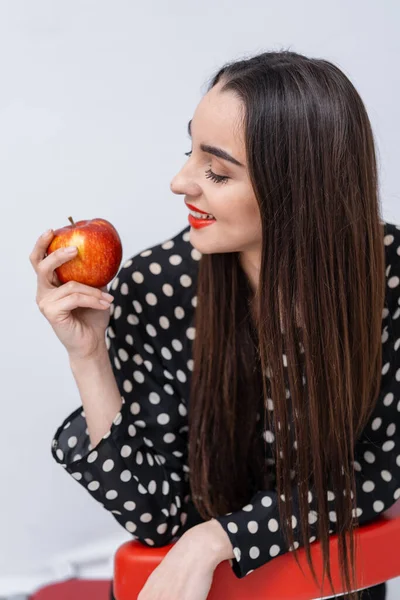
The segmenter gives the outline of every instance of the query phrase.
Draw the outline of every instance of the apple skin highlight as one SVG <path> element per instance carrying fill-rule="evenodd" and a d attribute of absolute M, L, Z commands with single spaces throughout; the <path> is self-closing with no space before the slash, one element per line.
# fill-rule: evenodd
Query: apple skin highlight
<path fill-rule="evenodd" d="M 47 250 L 48 255 L 60 248 L 74 246 L 78 247 L 78 254 L 73 258 L 55 269 L 57 275 L 61 283 L 66 283 L 71 280 L 97 288 L 103 287 L 113 280 L 121 264 L 123 250 L 120 237 L 114 226 L 105 219 L 97 218 L 90 220 L 82 220 L 75 223 L 71 217 L 69 217 L 71 224 L 54 231 L 54 236 Z"/>

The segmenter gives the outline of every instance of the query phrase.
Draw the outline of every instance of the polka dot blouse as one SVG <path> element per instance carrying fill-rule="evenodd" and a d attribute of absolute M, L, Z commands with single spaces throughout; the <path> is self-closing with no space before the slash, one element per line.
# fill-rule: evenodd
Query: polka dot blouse
<path fill-rule="evenodd" d="M 193 320 L 196 303 L 196 279 L 201 254 L 190 245 L 188 226 L 171 239 L 137 254 L 122 265 L 111 287 L 114 296 L 106 338 L 110 360 L 123 402 L 121 410 L 115 417 L 110 429 L 95 447 L 91 447 L 83 408 L 79 407 L 58 428 L 52 444 L 52 453 L 55 460 L 136 539 L 149 546 L 162 546 L 180 537 L 184 531 L 202 521 L 191 500 L 187 461 L 188 426 L 187 421 L 190 379 L 193 369 L 192 346 L 195 335 Z M 382 319 L 382 342 L 383 352 L 381 390 L 376 407 L 356 446 L 354 467 L 357 485 L 357 513 L 360 525 L 376 518 L 400 498 L 400 226 L 385 222 L 386 298 Z M 294 549 L 286 546 L 281 529 L 276 491 L 259 491 L 238 511 L 216 517 L 232 543 L 234 557 L 231 566 L 236 576 L 241 578 L 276 557 Z M 311 541 L 316 540 L 318 519 L 313 488 L 308 493 Z M 327 490 L 331 533 L 335 532 L 334 492 Z M 299 517 L 295 507 L 291 522 L 295 535 L 299 532 Z M 274 441 L 273 431 L 263 432 L 269 447 Z M 294 508 L 297 504 L 297 489 L 293 487 Z M 274 410 L 270 403 L 266 410 Z"/>

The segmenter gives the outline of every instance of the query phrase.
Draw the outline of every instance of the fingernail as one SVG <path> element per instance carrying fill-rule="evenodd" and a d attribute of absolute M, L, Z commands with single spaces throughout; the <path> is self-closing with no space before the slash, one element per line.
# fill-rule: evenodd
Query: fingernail
<path fill-rule="evenodd" d="M 72 254 L 76 252 L 77 251 L 77 247 L 73 246 L 69 247 L 66 247 L 65 250 L 67 253 L 71 253 Z"/>
<path fill-rule="evenodd" d="M 111 295 L 107 293 L 103 292 L 102 293 L 102 297 L 111 302 L 114 300 L 114 297 Z"/>
<path fill-rule="evenodd" d="M 48 229 L 47 231 L 42 234 L 42 237 L 47 237 L 50 233 L 50 232 L 54 231 L 52 229 Z"/>

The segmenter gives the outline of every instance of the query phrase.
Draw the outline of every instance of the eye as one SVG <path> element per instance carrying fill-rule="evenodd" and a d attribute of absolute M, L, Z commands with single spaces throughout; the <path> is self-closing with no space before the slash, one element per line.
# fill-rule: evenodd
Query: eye
<path fill-rule="evenodd" d="M 210 168 L 204 173 L 206 174 L 206 178 L 212 179 L 215 183 L 224 183 L 230 178 L 226 176 L 223 176 L 216 174 Z M 192 151 L 185 153 L 185 156 L 191 157 Z"/>

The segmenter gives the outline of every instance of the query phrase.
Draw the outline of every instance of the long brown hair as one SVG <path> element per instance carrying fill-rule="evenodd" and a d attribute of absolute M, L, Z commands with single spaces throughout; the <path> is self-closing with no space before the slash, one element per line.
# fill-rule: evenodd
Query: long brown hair
<path fill-rule="evenodd" d="M 308 493 L 312 485 L 317 499 L 318 538 L 322 546 L 324 569 L 333 587 L 329 563 L 329 524 L 327 489 L 335 494 L 336 526 L 339 537 L 339 559 L 343 584 L 348 592 L 355 587 L 355 540 L 352 529 L 358 525 L 355 511 L 357 504 L 353 465 L 354 447 L 374 408 L 380 390 L 382 351 L 382 311 L 384 307 L 385 267 L 382 218 L 379 211 L 377 166 L 373 135 L 365 107 L 353 84 L 338 67 L 326 60 L 309 58 L 291 51 L 268 52 L 224 65 L 213 77 L 208 89 L 222 81 L 221 93 L 234 93 L 243 103 L 242 119 L 249 175 L 259 207 L 262 229 L 261 267 L 257 291 L 253 294 L 236 253 L 203 254 L 199 264 L 189 419 L 189 467 L 193 502 L 204 520 L 243 508 L 258 490 L 277 489 L 280 519 L 287 544 L 294 545 L 291 487 L 297 486 L 303 544 L 312 573 L 316 579 L 310 553 L 308 509 Z M 266 446 L 260 425 L 270 429 L 272 422 L 275 434 L 274 451 L 275 471 L 265 458 Z M 286 354 L 288 382 L 284 377 L 282 355 Z M 298 443 L 294 451 L 290 428 Z M 273 411 L 265 410 L 272 399 Z M 348 597 L 358 599 L 358 592 Z"/>

